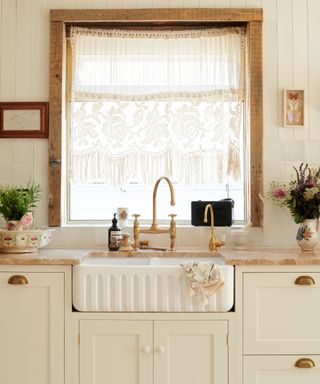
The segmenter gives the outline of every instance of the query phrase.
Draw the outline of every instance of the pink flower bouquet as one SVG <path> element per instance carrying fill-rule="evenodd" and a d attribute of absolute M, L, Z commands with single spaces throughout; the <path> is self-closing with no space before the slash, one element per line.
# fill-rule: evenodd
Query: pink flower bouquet
<path fill-rule="evenodd" d="M 270 190 L 266 195 L 275 205 L 288 208 L 296 223 L 300 223 L 307 219 L 318 219 L 320 215 L 320 167 L 318 170 L 310 169 L 307 164 L 301 163 L 298 169 L 294 167 L 296 174 L 296 178 L 287 184 L 283 184 L 272 182 Z"/>

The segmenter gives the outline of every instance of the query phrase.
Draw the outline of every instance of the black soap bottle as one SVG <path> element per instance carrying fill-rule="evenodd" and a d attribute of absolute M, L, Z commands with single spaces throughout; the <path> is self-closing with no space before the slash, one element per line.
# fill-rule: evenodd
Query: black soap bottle
<path fill-rule="evenodd" d="M 116 217 L 116 213 L 114 213 L 114 217 L 112 220 L 112 225 L 108 230 L 108 246 L 110 251 L 118 251 L 120 246 L 120 241 L 122 238 L 122 232 L 120 228 L 118 226 L 118 221 Z"/>

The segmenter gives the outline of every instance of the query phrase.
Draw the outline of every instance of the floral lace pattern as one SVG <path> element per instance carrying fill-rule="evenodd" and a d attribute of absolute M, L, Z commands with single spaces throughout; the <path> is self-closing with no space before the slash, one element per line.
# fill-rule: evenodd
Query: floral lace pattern
<path fill-rule="evenodd" d="M 72 171 L 71 178 L 74 183 L 106 183 L 110 185 L 121 185 L 130 181 L 152 184 L 159 174 L 165 174 L 177 181 L 187 185 L 216 184 L 221 183 L 226 175 L 235 180 L 239 180 L 241 176 L 240 161 L 240 130 L 242 115 L 242 103 L 236 102 L 202 101 L 145 101 L 135 102 L 112 101 L 108 102 L 74 102 L 72 108 L 71 167 Z"/>

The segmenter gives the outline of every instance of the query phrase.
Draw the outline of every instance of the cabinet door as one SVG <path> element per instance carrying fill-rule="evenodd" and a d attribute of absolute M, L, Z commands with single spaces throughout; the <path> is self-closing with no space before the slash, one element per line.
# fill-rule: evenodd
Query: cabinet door
<path fill-rule="evenodd" d="M 122 321 L 100 320 L 80 320 L 80 384 L 153 384 L 153 325 L 152 321 Z"/>
<path fill-rule="evenodd" d="M 320 273 L 245 273 L 244 278 L 243 304 L 244 322 L 244 354 L 319 354 L 320 350 Z M 298 283 L 311 283 L 311 285 L 299 285 Z M 304 274 L 308 278 L 301 278 Z"/>
<path fill-rule="evenodd" d="M 197 383 L 206 384 L 228 384 L 228 347 L 227 343 L 228 325 L 227 321 L 155 321 L 155 334 L 154 338 L 155 352 L 154 374 L 155 384 L 193 384 Z"/>
<path fill-rule="evenodd" d="M 280 383 L 287 384 L 319 384 L 320 380 L 320 357 L 312 355 L 313 356 L 246 356 L 244 359 L 244 384 L 268 384 L 272 383 L 276 384 Z M 312 360 L 315 364 L 315 368 L 299 368 L 295 367 L 295 362 L 301 358 L 313 359 Z"/>
<path fill-rule="evenodd" d="M 64 383 L 64 273 L 18 273 L 0 272 L 0 383 L 11 384 L 59 384 Z M 21 277 L 11 278 L 17 275 L 23 275 Z M 8 284 L 9 278 L 13 284 Z"/>

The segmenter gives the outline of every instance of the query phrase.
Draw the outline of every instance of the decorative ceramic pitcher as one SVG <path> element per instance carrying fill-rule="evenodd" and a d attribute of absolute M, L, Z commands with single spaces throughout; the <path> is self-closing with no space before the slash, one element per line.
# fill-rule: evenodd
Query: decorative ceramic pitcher
<path fill-rule="evenodd" d="M 24 229 L 28 229 L 32 223 L 33 221 L 33 216 L 31 212 L 28 212 L 24 214 L 20 220 L 6 220 L 6 229 L 10 231 L 21 231 Z"/>
<path fill-rule="evenodd" d="M 20 220 L 6 220 L 6 229 L 10 231 L 21 231 L 22 229 L 22 224 Z"/>
<path fill-rule="evenodd" d="M 298 244 L 302 250 L 303 251 L 312 251 L 316 247 L 318 240 L 319 234 L 318 236 L 319 222 L 317 219 L 305 219 L 300 225 L 300 226 L 297 233 L 296 239 Z"/>

